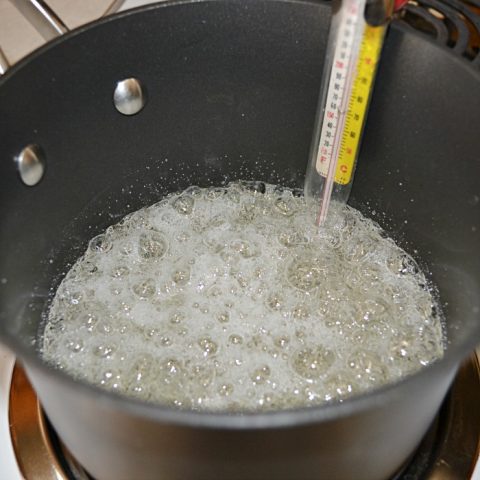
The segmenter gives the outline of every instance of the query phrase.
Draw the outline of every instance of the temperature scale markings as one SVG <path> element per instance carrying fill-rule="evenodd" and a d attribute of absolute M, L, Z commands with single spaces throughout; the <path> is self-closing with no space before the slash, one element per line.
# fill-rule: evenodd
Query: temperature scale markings
<path fill-rule="evenodd" d="M 316 163 L 317 170 L 322 176 L 327 177 L 330 165 L 337 157 L 334 181 L 342 186 L 350 183 L 352 177 L 376 68 L 381 49 L 385 27 L 372 27 L 366 24 L 353 3 L 346 11 L 345 16 L 339 28 L 339 35 L 340 41 L 335 51 L 327 93 L 325 114 L 322 125 L 319 150 Z M 355 55 L 354 32 L 358 22 L 365 23 L 358 55 Z"/>

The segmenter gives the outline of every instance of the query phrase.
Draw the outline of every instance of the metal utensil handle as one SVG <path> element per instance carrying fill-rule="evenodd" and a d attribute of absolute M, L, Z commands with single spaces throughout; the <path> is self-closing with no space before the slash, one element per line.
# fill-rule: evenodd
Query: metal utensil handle
<path fill-rule="evenodd" d="M 17 9 L 41 35 L 47 42 L 69 31 L 69 29 L 61 19 L 47 4 L 44 0 L 9 0 Z M 126 0 L 113 0 L 101 17 L 114 13 L 120 9 Z M 2 75 L 9 69 L 9 63 L 4 53 L 0 47 L 0 75 Z"/>
<path fill-rule="evenodd" d="M 68 28 L 64 23 L 48 5 L 42 0 L 9 0 L 16 8 L 30 23 L 40 34 L 47 42 L 67 32 Z"/>
<path fill-rule="evenodd" d="M 9 64 L 1 48 L 0 49 L 0 76 L 7 72 L 8 67 L 9 69 Z"/>

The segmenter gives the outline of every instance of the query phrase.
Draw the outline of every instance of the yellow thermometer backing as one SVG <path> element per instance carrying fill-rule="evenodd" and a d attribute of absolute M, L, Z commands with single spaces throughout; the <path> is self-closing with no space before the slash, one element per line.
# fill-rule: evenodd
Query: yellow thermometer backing
<path fill-rule="evenodd" d="M 377 64 L 379 59 L 383 42 L 385 27 L 373 27 L 366 25 L 360 48 L 355 75 L 353 83 L 340 146 L 335 181 L 340 184 L 348 184 L 351 180 L 358 152 L 362 132 L 375 76 Z"/>
<path fill-rule="evenodd" d="M 342 185 L 347 185 L 351 182 L 359 147 L 360 141 L 373 85 L 378 61 L 380 57 L 386 27 L 373 27 L 365 24 L 353 77 L 343 131 L 337 132 L 334 136 L 340 135 L 340 144 L 337 151 L 338 155 L 335 176 L 335 182 Z M 328 166 L 324 156 L 320 154 L 317 164 L 317 169 L 322 176 L 327 176 Z M 328 121 L 328 111 L 324 121 Z"/>

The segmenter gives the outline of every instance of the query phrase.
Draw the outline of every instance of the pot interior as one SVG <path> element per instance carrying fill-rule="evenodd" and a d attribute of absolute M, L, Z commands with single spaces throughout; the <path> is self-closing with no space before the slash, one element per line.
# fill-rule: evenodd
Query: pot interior
<path fill-rule="evenodd" d="M 48 299 L 72 263 L 84 252 L 89 239 L 127 214 L 190 185 L 222 185 L 235 180 L 255 180 L 302 188 L 309 150 L 330 20 L 330 4 L 323 2 L 238 0 L 161 4 L 126 13 L 72 33 L 31 55 L 0 80 L 0 310 L 0 330 L 3 339 L 22 356 L 33 361 L 37 347 L 34 343 Z M 448 346 L 446 359 L 458 361 L 480 338 L 479 314 L 480 302 L 480 187 L 480 136 L 477 131 L 480 120 L 479 76 L 446 51 L 393 23 L 387 36 L 350 201 L 351 205 L 376 219 L 385 230 L 427 270 L 438 289 L 447 321 Z M 117 81 L 130 77 L 139 78 L 149 94 L 145 108 L 135 116 L 123 116 L 113 107 L 112 96 Z M 29 188 L 20 181 L 14 160 L 22 148 L 33 143 L 42 147 L 48 169 L 39 185 Z"/>

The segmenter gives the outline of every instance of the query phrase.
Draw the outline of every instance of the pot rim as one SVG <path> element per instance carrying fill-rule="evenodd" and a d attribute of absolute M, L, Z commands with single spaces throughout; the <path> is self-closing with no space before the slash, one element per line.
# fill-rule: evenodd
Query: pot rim
<path fill-rule="evenodd" d="M 113 407 L 130 415 L 159 422 L 194 427 L 222 429 L 264 429 L 296 426 L 313 423 L 333 421 L 400 400 L 406 393 L 423 384 L 427 375 L 438 375 L 448 370 L 453 371 L 467 355 L 474 350 L 480 340 L 480 320 L 470 333 L 455 344 L 449 345 L 443 358 L 400 380 L 338 402 L 324 404 L 317 406 L 276 411 L 231 413 L 224 411 L 196 411 L 176 408 L 150 403 L 105 390 L 80 380 L 75 379 L 63 371 L 56 369 L 42 360 L 32 349 L 27 347 L 12 334 L 0 328 L 0 340 L 16 354 L 25 365 L 27 372 L 38 370 L 42 375 L 52 377 L 68 388 L 75 389 L 83 394 L 96 397 L 97 403 L 109 409 Z M 44 53 L 69 39 L 111 22 L 147 11 L 197 3 L 220 3 L 226 0 L 169 0 L 157 3 L 145 5 L 109 16 L 84 25 L 40 47 L 14 65 L 0 79 L 0 90 L 4 83 L 14 79 L 15 73 Z M 448 51 L 441 48 L 452 60 L 480 81 L 480 73 Z M 269 0 L 277 3 L 318 4 L 318 0 Z M 440 49 L 433 41 L 398 25 L 391 26 L 416 36 Z M 326 0 L 321 3 L 329 4 Z"/>

